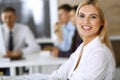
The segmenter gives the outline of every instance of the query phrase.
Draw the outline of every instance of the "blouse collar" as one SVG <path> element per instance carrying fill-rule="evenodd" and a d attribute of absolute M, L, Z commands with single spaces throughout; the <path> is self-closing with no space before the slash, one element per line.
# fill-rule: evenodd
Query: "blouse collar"
<path fill-rule="evenodd" d="M 95 49 L 95 47 L 99 44 L 101 44 L 101 41 L 99 36 L 96 37 L 83 48 L 83 50 L 88 51 L 92 50 L 90 49 Z"/>

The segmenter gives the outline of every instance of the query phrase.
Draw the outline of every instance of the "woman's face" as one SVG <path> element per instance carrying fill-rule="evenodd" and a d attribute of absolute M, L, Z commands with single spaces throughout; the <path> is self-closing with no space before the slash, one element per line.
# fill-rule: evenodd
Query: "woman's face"
<path fill-rule="evenodd" d="M 102 24 L 99 13 L 98 12 L 96 8 L 92 5 L 85 5 L 79 9 L 79 12 L 77 18 L 77 28 L 79 33 L 83 38 L 86 37 L 86 38 L 95 37 L 97 36 L 99 31 Z"/>

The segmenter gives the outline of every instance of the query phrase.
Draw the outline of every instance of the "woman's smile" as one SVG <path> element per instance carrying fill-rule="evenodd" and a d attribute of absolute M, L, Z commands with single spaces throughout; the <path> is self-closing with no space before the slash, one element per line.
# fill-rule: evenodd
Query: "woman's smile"
<path fill-rule="evenodd" d="M 90 26 L 82 26 L 82 29 L 86 31 L 88 31 L 92 29 L 92 27 Z"/>

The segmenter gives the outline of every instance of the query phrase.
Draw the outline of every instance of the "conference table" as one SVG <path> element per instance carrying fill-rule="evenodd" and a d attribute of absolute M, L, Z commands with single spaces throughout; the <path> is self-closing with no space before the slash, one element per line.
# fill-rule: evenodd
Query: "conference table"
<path fill-rule="evenodd" d="M 35 73 L 37 74 L 25 75 L 12 77 L 4 77 L 0 80 L 49 80 L 49 76 L 51 75 L 45 74 Z"/>
<path fill-rule="evenodd" d="M 65 62 L 68 58 L 61 58 L 53 57 L 50 53 L 49 51 L 40 51 L 42 52 L 32 54 L 28 54 L 24 56 L 24 58 L 20 60 L 15 60 L 11 61 L 7 60 L 9 61 L 0 61 L 0 68 L 10 68 L 10 76 L 16 76 L 16 67 L 29 67 L 29 74 L 33 74 L 33 66 L 36 67 L 34 66 L 38 67 L 47 66 L 53 66 L 51 65 L 55 66 L 59 66 Z"/>

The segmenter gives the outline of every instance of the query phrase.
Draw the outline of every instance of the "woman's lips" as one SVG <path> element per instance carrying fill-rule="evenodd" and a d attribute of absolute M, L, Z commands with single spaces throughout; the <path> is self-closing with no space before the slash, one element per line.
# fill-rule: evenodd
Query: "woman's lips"
<path fill-rule="evenodd" d="M 89 26 L 83 26 L 81 27 L 85 30 L 91 30 L 93 28 Z"/>

